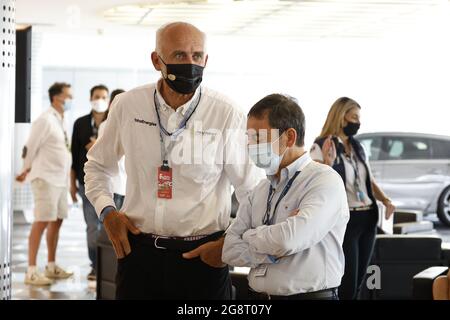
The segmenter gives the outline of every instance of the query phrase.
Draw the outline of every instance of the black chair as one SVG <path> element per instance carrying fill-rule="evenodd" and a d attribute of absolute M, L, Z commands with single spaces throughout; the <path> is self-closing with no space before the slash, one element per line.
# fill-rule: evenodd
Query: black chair
<path fill-rule="evenodd" d="M 232 282 L 233 287 L 234 289 L 234 293 L 233 300 L 249 300 L 248 291 L 248 281 L 247 277 L 248 273 L 235 268 L 231 268 L 230 275 Z"/>
<path fill-rule="evenodd" d="M 96 290 L 97 294 L 96 298 L 99 300 L 111 300 L 115 299 L 115 295 L 116 287 L 115 281 L 117 266 L 117 261 L 116 256 L 114 250 L 105 230 L 102 225 L 97 242 L 97 286 Z"/>
<path fill-rule="evenodd" d="M 381 288 L 369 290 L 364 281 L 360 299 L 413 299 L 413 277 L 423 270 L 433 266 L 448 266 L 448 251 L 442 249 L 442 239 L 436 236 L 389 235 L 377 235 L 374 253 L 372 257 L 371 265 L 378 266 L 380 271 Z"/>
<path fill-rule="evenodd" d="M 449 267 L 439 266 L 434 266 L 436 267 L 431 267 L 417 274 L 413 278 L 413 299 L 418 300 L 433 300 L 433 284 L 435 279 L 440 276 L 448 274 Z"/>

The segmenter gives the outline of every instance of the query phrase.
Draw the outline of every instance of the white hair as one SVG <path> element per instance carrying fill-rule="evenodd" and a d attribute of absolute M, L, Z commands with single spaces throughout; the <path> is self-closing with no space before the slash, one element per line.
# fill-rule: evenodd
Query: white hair
<path fill-rule="evenodd" d="M 179 25 L 183 25 L 191 27 L 197 30 L 201 35 L 203 39 L 204 47 L 205 52 L 206 50 L 206 43 L 207 37 L 205 33 L 190 23 L 184 22 L 178 21 L 180 22 L 172 22 L 162 25 L 156 32 L 156 37 L 155 50 L 160 56 L 161 54 L 161 45 L 163 40 L 163 36 L 166 30 L 171 27 Z"/>

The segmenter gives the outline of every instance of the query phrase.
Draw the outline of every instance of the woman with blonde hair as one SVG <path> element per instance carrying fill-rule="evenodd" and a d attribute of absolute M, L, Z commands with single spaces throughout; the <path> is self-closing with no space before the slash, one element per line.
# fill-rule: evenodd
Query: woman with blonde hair
<path fill-rule="evenodd" d="M 386 208 L 386 219 L 392 215 L 395 209 L 391 201 L 383 192 L 373 178 L 366 153 L 362 145 L 354 138 L 360 127 L 360 105 L 355 101 L 346 97 L 341 97 L 335 101 L 329 112 L 321 133 L 313 145 L 310 152 L 312 159 L 330 166 L 338 172 L 344 181 L 350 212 L 350 219 L 347 226 L 343 244 L 345 259 L 345 269 L 339 292 L 339 299 L 356 299 L 360 291 L 373 250 L 378 219 L 378 208 L 376 200 L 381 201 Z"/>

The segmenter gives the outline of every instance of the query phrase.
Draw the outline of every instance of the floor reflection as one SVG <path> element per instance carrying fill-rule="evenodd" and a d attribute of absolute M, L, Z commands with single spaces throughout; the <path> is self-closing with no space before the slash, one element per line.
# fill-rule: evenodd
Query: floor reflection
<path fill-rule="evenodd" d="M 68 279 L 55 281 L 52 285 L 43 287 L 26 285 L 24 282 L 25 273 L 27 269 L 27 246 L 29 230 L 31 225 L 25 221 L 31 219 L 29 211 L 26 216 L 14 214 L 12 262 L 12 299 L 27 299 L 46 300 L 50 299 L 79 300 L 90 300 L 95 299 L 95 291 L 96 285 L 95 281 L 87 281 L 87 275 L 90 270 L 89 261 L 87 255 L 85 223 L 83 218 L 83 214 L 80 209 L 76 208 L 69 213 L 69 218 L 65 220 L 61 229 L 57 255 L 57 263 L 62 267 L 70 271 L 74 272 L 74 276 Z M 44 235 L 42 239 L 41 245 L 38 256 L 38 267 L 42 272 L 47 260 L 47 249 Z"/>

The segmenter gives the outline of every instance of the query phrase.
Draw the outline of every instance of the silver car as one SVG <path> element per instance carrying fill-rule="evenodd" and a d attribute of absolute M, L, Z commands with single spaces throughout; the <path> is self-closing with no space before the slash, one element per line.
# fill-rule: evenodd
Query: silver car
<path fill-rule="evenodd" d="M 392 199 L 397 208 L 404 209 L 421 210 L 424 214 L 431 213 L 437 213 L 438 217 L 445 225 L 450 226 L 450 136 L 415 133 L 379 132 L 361 134 L 356 137 L 364 146 L 368 154 L 374 177 L 388 196 Z"/>

